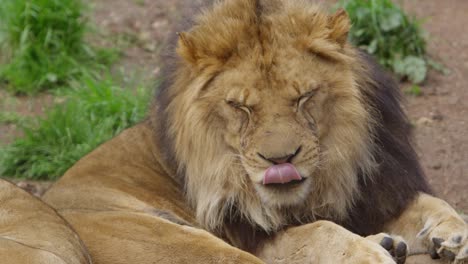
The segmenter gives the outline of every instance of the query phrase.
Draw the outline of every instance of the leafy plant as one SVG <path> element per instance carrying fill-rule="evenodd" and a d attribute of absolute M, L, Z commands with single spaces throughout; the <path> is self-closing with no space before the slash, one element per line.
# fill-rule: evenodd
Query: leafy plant
<path fill-rule="evenodd" d="M 406 90 L 405 89 L 405 93 L 413 96 L 420 96 L 422 95 L 422 91 L 420 86 L 415 84 L 414 84 Z"/>
<path fill-rule="evenodd" d="M 0 48 L 2 48 L 2 58 L 7 64 L 0 68 L 0 79 L 4 81 L 8 89 L 17 93 L 34 93 L 66 84 L 71 80 L 80 76 L 87 69 L 94 69 L 99 68 L 100 64 L 106 64 L 116 56 L 112 50 L 97 50 L 84 42 L 84 38 L 88 28 L 84 13 L 86 9 L 81 0 L 2 0 L 0 7 Z"/>
<path fill-rule="evenodd" d="M 126 128 L 140 121 L 144 117 L 149 100 L 148 89 L 141 87 L 134 90 L 121 88 L 116 85 L 112 77 L 107 76 L 102 80 L 97 80 L 87 74 L 77 82 L 72 83 L 72 89 L 64 90 L 66 102 L 58 104 L 47 111 L 45 117 L 37 119 L 36 122 L 26 122 L 22 128 L 25 137 L 16 139 L 13 143 L 5 147 L 0 153 L 0 175 L 33 179 L 53 179 L 60 176 L 79 159 L 105 141 L 111 138 Z"/>
<path fill-rule="evenodd" d="M 399 7 L 390 0 L 341 0 L 338 5 L 346 10 L 349 15 L 353 25 L 350 34 L 350 41 L 355 45 L 375 56 L 381 64 L 393 71 L 402 78 L 407 78 L 414 83 L 420 83 L 425 80 L 428 67 L 428 59 L 426 56 L 426 41 L 425 34 L 421 27 L 421 22 L 405 14 L 400 7 Z"/>

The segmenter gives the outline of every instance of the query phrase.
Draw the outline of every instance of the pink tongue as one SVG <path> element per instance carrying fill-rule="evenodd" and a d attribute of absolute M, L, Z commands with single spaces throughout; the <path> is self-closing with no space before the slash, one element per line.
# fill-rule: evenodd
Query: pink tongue
<path fill-rule="evenodd" d="M 292 164 L 288 163 L 283 163 L 285 164 L 274 165 L 267 169 L 264 175 L 263 182 L 264 185 L 269 184 L 278 183 L 282 183 L 282 184 L 290 182 L 294 180 L 301 180 L 302 178 L 299 174 L 297 170 Z"/>

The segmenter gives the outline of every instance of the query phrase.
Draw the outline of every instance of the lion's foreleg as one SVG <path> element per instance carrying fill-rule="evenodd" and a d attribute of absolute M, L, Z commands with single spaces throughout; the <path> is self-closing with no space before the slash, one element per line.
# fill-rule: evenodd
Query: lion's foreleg
<path fill-rule="evenodd" d="M 255 254 L 267 263 L 286 263 L 290 264 L 303 263 L 345 263 L 349 264 L 368 263 L 373 263 L 386 264 L 395 263 L 390 255 L 384 248 L 369 240 L 361 237 L 349 231 L 338 225 L 328 221 L 318 221 L 311 224 L 290 228 L 285 231 L 279 233 L 273 238 L 265 242 Z"/>
<path fill-rule="evenodd" d="M 459 261 L 468 259 L 468 229 L 467 225 L 454 209 L 444 201 L 429 195 L 421 193 L 407 208 L 399 218 L 387 224 L 385 228 L 385 232 L 401 236 L 405 239 L 409 246 L 410 254 L 430 253 L 432 258 L 444 258 Z"/>

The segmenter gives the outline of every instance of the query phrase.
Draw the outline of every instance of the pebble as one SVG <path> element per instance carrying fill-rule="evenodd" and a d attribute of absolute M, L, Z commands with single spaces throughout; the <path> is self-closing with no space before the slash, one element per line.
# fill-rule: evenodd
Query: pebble
<path fill-rule="evenodd" d="M 419 126 L 424 126 L 429 125 L 434 121 L 431 119 L 426 117 L 422 117 L 420 118 L 416 121 L 416 125 Z"/>
<path fill-rule="evenodd" d="M 441 121 L 445 118 L 444 117 L 439 111 L 433 111 L 435 112 L 431 112 L 430 115 L 431 119 L 435 121 Z"/>

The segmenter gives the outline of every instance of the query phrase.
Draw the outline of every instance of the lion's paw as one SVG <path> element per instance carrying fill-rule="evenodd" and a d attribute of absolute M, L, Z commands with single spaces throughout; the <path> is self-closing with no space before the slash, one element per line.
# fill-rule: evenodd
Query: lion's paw
<path fill-rule="evenodd" d="M 438 259 L 440 258 L 452 261 L 456 263 L 468 262 L 468 226 L 462 219 L 457 216 L 450 215 L 450 216 L 441 219 L 433 218 L 426 222 L 425 226 L 417 235 L 419 239 L 423 239 L 425 244 L 429 247 L 429 251 L 433 259 Z"/>
<path fill-rule="evenodd" d="M 396 262 L 398 264 L 404 264 L 409 253 L 409 249 L 407 244 L 402 237 L 398 236 L 394 236 L 384 233 L 378 233 L 380 234 L 372 235 L 365 238 L 380 245 L 387 250 Z"/>

